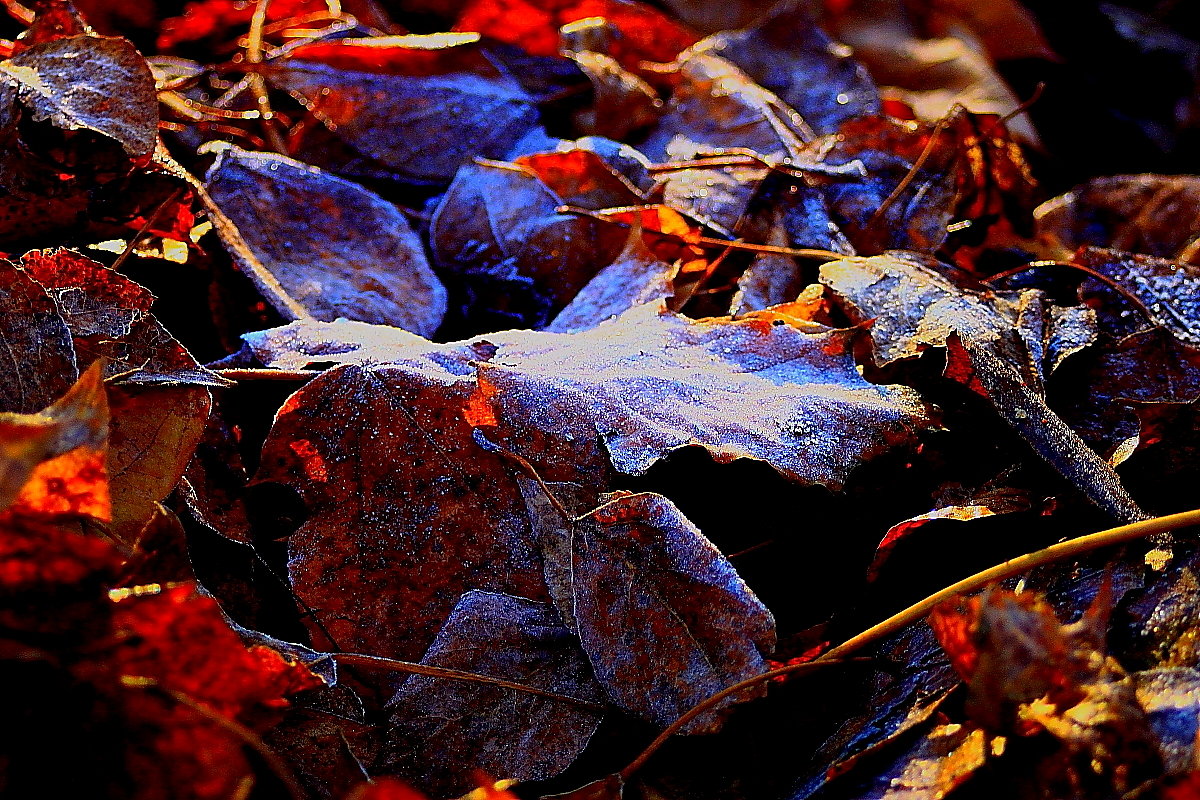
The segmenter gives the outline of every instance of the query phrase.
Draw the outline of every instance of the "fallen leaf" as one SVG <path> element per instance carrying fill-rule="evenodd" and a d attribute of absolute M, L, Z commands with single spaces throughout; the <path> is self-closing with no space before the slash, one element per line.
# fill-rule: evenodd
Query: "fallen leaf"
<path fill-rule="evenodd" d="M 148 159 L 154 149 L 158 124 L 157 99 L 150 69 L 132 44 L 122 39 L 82 35 L 49 41 L 29 47 L 0 65 L 5 83 L 15 87 L 20 102 L 28 106 L 35 121 L 49 120 L 54 126 L 66 130 L 88 129 L 119 142 L 131 159 Z M 121 104 L 113 104 L 112 97 L 122 97 Z"/>
<path fill-rule="evenodd" d="M 461 277 L 467 293 L 467 307 L 500 325 L 543 327 L 605 265 L 611 262 L 621 247 L 620 236 L 604 236 L 599 222 L 558 211 L 565 202 L 527 167 L 497 162 L 480 162 L 461 168 L 435 212 L 429 234 L 436 263 L 449 274 Z"/>
<path fill-rule="evenodd" d="M 515 45 L 534 55 L 555 56 L 559 53 L 559 28 L 570 23 L 592 17 L 604 18 L 622 34 L 611 55 L 627 68 L 635 68 L 641 60 L 668 62 L 699 37 L 651 6 L 628 0 L 553 0 L 536 4 L 525 0 L 469 0 L 461 11 L 454 30 L 479 32 L 489 38 Z"/>
<path fill-rule="evenodd" d="M 301 98 L 315 116 L 330 126 L 335 136 L 357 152 L 378 161 L 406 179 L 419 183 L 444 183 L 473 158 L 504 158 L 520 139 L 539 125 L 533 98 L 511 77 L 498 69 L 468 44 L 459 66 L 431 75 L 395 75 L 341 70 L 319 63 L 291 59 L 268 67 L 263 73 L 269 81 Z"/>
<path fill-rule="evenodd" d="M 565 628 L 550 605 L 501 594 L 470 591 L 459 600 L 421 662 L 425 665 L 465 670 L 518 683 L 594 705 L 590 708 L 566 701 L 492 685 L 417 675 L 410 676 L 387 705 L 390 714 L 385 742 L 377 767 L 389 774 L 399 774 L 436 797 L 454 796 L 472 787 L 468 767 L 521 781 L 543 779 L 557 774 L 571 764 L 586 745 L 602 719 L 602 694 L 575 637 Z"/>
<path fill-rule="evenodd" d="M 579 636 L 600 684 L 617 705 L 663 727 L 694 706 L 719 691 L 767 670 L 763 657 L 775 648 L 774 619 L 729 563 L 666 497 L 650 493 L 601 495 L 595 511 L 577 510 L 583 518 L 564 518 L 535 483 L 525 480 L 522 486 L 545 565 L 546 583 L 562 618 Z M 689 722 L 688 732 L 712 732 L 720 726 L 721 715 L 716 709 Z M 728 701 L 723 705 L 765 694 L 765 684 Z"/>
<path fill-rule="evenodd" d="M 877 89 L 866 71 L 853 57 L 850 48 L 833 41 L 821 29 L 805 4 L 795 0 L 778 4 L 766 15 L 744 29 L 721 31 L 693 46 L 693 52 L 716 55 L 733 62 L 760 86 L 773 93 L 802 118 L 807 128 L 818 134 L 835 134 L 842 124 L 854 118 L 879 114 L 881 110 Z"/>
<path fill-rule="evenodd" d="M 1077 263 L 1107 277 L 1140 301 L 1140 306 L 1132 309 L 1128 300 L 1108 284 L 1092 278 L 1085 280 L 1082 292 L 1085 299 L 1091 299 L 1099 308 L 1099 318 L 1106 332 L 1115 337 L 1137 333 L 1156 326 L 1167 329 L 1183 343 L 1193 347 L 1200 345 L 1200 301 L 1196 300 L 1200 286 L 1200 267 L 1172 262 L 1156 257 L 1084 246 L 1075 256 Z"/>
<path fill-rule="evenodd" d="M 1110 467 L 1046 404 L 1028 346 L 1013 329 L 1013 322 L 985 298 L 957 288 L 931 267 L 932 262 L 910 253 L 834 261 L 821 267 L 821 282 L 831 288 L 854 320 L 876 320 L 871 330 L 878 365 L 916 356 L 926 348 L 948 348 L 947 375 L 972 387 L 991 401 L 1000 416 L 1028 442 L 1032 448 L 1098 506 L 1117 519 L 1134 520 L 1144 516 Z M 904 313 L 885 313 L 902 307 Z"/>
<path fill-rule="evenodd" d="M 222 150 L 207 174 L 206 188 L 223 213 L 234 223 L 263 266 L 277 279 L 282 288 L 316 319 L 331 322 L 340 317 L 405 329 L 426 336 L 432 335 L 445 315 L 446 291 L 428 265 L 421 242 L 401 213 L 392 205 L 358 185 L 281 156 L 247 152 L 233 147 Z"/>
<path fill-rule="evenodd" d="M 7 379 L 0 384 L 0 410 L 21 413 L 31 413 L 47 406 L 63 391 L 78 374 L 70 331 L 54 303 L 40 284 L 24 270 L 8 261 L 0 261 L 0 314 L 3 343 L 3 373 Z"/>

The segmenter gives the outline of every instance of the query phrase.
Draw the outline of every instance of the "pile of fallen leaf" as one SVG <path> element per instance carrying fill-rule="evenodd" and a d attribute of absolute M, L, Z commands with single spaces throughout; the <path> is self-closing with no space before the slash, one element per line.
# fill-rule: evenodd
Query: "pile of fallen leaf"
<path fill-rule="evenodd" d="M 783 1 L 481 0 L 6 0 L 0 52 L 0 678 L 7 689 L 0 738 L 0 796 L 222 799 L 683 798 L 1200 798 L 1200 549 L 1188 527 L 1200 477 L 1200 176 L 1200 103 L 1200 19 L 1186 2 L 1081 7 L 1064 35 L 1055 3 L 870 0 Z"/>

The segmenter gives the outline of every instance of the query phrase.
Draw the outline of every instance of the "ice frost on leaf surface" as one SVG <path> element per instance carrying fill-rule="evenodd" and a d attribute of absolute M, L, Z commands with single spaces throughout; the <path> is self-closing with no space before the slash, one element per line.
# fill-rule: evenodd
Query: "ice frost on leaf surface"
<path fill-rule="evenodd" d="M 765 671 L 764 656 L 775 648 L 775 627 L 772 615 L 742 580 L 731 564 L 666 497 L 651 493 L 601 495 L 597 509 L 578 520 L 565 518 L 534 481 L 521 481 L 545 565 L 546 584 L 561 615 L 578 634 L 599 681 L 615 704 L 658 725 L 668 725 L 697 703 L 727 687 Z M 714 731 L 720 724 L 720 712 L 715 710 L 695 719 L 688 727 L 689 732 Z M 750 691 L 725 704 L 756 696 Z"/>
<path fill-rule="evenodd" d="M 699 444 L 720 460 L 751 458 L 763 460 L 790 478 L 837 488 L 855 465 L 908 438 L 929 422 L 924 407 L 912 389 L 868 384 L 856 371 L 850 349 L 852 332 L 825 329 L 812 333 L 766 319 L 715 319 L 692 321 L 652 304 L 636 307 L 616 319 L 568 337 L 515 332 L 487 337 L 499 350 L 479 371 L 492 388 L 497 412 L 513 425 L 534 423 L 549 410 L 568 419 L 585 420 L 603 442 L 617 471 L 641 475 L 655 462 L 680 447 Z"/>
<path fill-rule="evenodd" d="M 1077 255 L 1077 262 L 1105 275 L 1126 289 L 1140 300 L 1145 310 L 1130 307 L 1130 303 L 1110 286 L 1096 279 L 1086 280 L 1084 286 L 1084 294 L 1099 297 L 1105 303 L 1099 317 L 1105 324 L 1106 331 L 1116 336 L 1138 332 L 1156 325 L 1169 331 L 1182 342 L 1192 347 L 1200 346 L 1200 266 L 1172 262 L 1162 258 L 1085 246 Z M 1146 310 L 1150 316 L 1150 320 L 1145 319 Z"/>
<path fill-rule="evenodd" d="M 568 426 L 573 437 L 600 438 L 617 471 L 637 475 L 677 448 L 702 445 L 720 460 L 751 458 L 766 461 L 783 474 L 802 482 L 838 487 L 856 465 L 891 446 L 903 443 L 931 421 L 915 392 L 903 386 L 872 386 L 857 373 L 850 349 L 854 332 L 816 327 L 804 332 L 780 320 L 753 316 L 738 320 L 719 318 L 694 321 L 666 311 L 660 304 L 645 304 L 589 330 L 565 335 L 524 331 L 498 332 L 471 342 L 432 346 L 419 356 L 423 363 L 463 360 L 451 370 L 463 376 L 477 368 L 496 414 L 515 429 L 535 428 L 552 417 Z M 416 349 L 405 349 L 403 359 L 417 361 Z M 372 348 L 371 359 L 383 353 Z"/>
<path fill-rule="evenodd" d="M 391 364 L 369 368 L 346 366 L 324 373 L 291 397 L 279 412 L 266 443 L 256 480 L 282 482 L 298 490 L 310 510 L 306 522 L 289 538 L 289 572 L 294 592 L 315 611 L 308 624 L 319 649 L 357 651 L 412 660 L 420 658 L 460 596 L 473 588 L 539 599 L 545 595 L 520 495 L 499 456 L 481 452 L 461 411 L 475 389 L 469 355 L 452 346 L 429 345 L 425 351 L 406 353 Z"/>
<path fill-rule="evenodd" d="M 119 142 L 131 158 L 148 158 L 154 149 L 158 123 L 158 107 L 154 81 L 146 62 L 131 43 L 122 39 L 81 35 L 40 43 L 27 49 L 0 65 L 0 73 L 8 84 L 16 86 L 19 99 L 33 110 L 35 120 L 48 120 L 57 127 L 68 130 L 85 129 L 95 131 Z"/>
<path fill-rule="evenodd" d="M 384 750 L 377 764 L 387 773 L 401 775 L 438 797 L 457 795 L 473 787 L 467 766 L 518 780 L 536 780 L 556 775 L 572 763 L 586 745 L 602 719 L 602 711 L 563 700 L 490 685 L 413 674 L 387 705 L 391 713 Z M 577 640 L 550 605 L 501 594 L 473 591 L 463 595 L 420 663 L 468 671 L 518 683 L 595 705 L 603 702 L 603 696 Z"/>
<path fill-rule="evenodd" d="M 846 259 L 821 266 L 821 281 L 832 289 L 853 319 L 871 320 L 876 362 L 883 364 L 914 356 L 929 347 L 948 347 L 947 374 L 991 400 L 998 413 L 1048 462 L 1098 506 L 1118 519 L 1131 520 L 1144 516 L 1124 488 L 1115 472 L 1046 404 L 1028 345 L 1014 329 L 1013 321 L 986 297 L 957 288 L 930 266 L 932 262 L 916 254 L 898 254 Z"/>
<path fill-rule="evenodd" d="M 223 213 L 237 226 L 242 237 L 281 286 L 314 317 L 329 323 L 340 317 L 396 327 L 427 336 L 435 332 L 446 310 L 446 291 L 428 265 L 420 239 L 401 213 L 392 205 L 363 187 L 280 155 L 247 152 L 233 147 L 223 150 L 207 174 L 207 189 Z"/>
<path fill-rule="evenodd" d="M 269 66 L 264 73 L 272 83 L 302 98 L 315 115 L 329 124 L 334 135 L 355 151 L 378 161 L 406 179 L 419 183 L 445 183 L 458 168 L 476 157 L 503 158 L 524 135 L 540 126 L 534 99 L 511 77 L 503 73 L 476 52 L 463 55 L 461 67 L 453 65 L 432 74 L 383 74 L 337 69 L 324 64 L 292 60 Z"/>

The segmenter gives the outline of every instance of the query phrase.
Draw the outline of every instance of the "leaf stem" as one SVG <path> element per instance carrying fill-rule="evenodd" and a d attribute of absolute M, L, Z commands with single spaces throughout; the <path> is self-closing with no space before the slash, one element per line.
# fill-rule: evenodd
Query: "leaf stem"
<path fill-rule="evenodd" d="M 869 658 L 859 658 L 847 660 L 822 659 L 798 664 L 788 665 L 767 671 L 739 682 L 712 695 L 691 708 L 665 729 L 628 765 L 618 773 L 622 781 L 626 781 L 636 772 L 672 737 L 681 731 L 698 716 L 710 710 L 726 698 L 778 677 L 795 673 L 805 673 L 825 667 L 857 662 L 870 662 Z"/>
<path fill-rule="evenodd" d="M 923 619 L 937 605 L 958 595 L 982 589 L 993 582 L 1017 575 L 1037 567 L 1103 547 L 1200 524 L 1200 509 L 1127 524 L 1069 540 L 1014 558 L 965 578 L 911 606 L 828 651 L 813 661 L 790 665 L 765 672 L 722 690 L 694 706 L 662 732 L 627 766 L 617 774 L 625 782 L 669 739 L 683 729 L 689 722 L 712 708 L 725 698 L 778 676 L 807 672 L 820 667 L 857 662 L 870 662 L 870 658 L 846 658 L 851 654 Z"/>

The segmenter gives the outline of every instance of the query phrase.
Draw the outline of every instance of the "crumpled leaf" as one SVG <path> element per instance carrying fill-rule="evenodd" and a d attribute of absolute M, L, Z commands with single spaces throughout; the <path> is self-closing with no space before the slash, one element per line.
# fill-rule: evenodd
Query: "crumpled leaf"
<path fill-rule="evenodd" d="M 120 143 L 132 159 L 147 159 L 153 151 L 157 137 L 158 109 L 154 80 L 147 64 L 131 43 L 123 39 L 81 35 L 35 44 L 0 65 L 5 83 L 16 87 L 19 99 L 31 109 L 35 120 L 48 120 L 57 127 L 66 130 L 88 129 L 102 134 Z"/>
<path fill-rule="evenodd" d="M 292 60 L 268 65 L 263 73 L 269 81 L 301 98 L 314 115 L 329 125 L 334 135 L 353 150 L 379 162 L 406 179 L 418 183 L 444 183 L 474 157 L 503 158 L 521 138 L 539 126 L 534 100 L 511 76 L 504 74 L 468 43 L 460 63 L 430 74 L 382 74 L 336 69 L 320 63 Z"/>
<path fill-rule="evenodd" d="M 388 703 L 390 714 L 384 749 L 376 766 L 389 774 L 398 774 L 438 798 L 460 794 L 473 786 L 469 767 L 520 781 L 548 778 L 564 770 L 584 748 L 603 717 L 599 709 L 496 686 L 413 674 Z M 548 604 L 490 592 L 470 591 L 460 599 L 422 660 L 421 664 L 469 671 L 515 682 L 593 704 L 602 703 L 602 694 L 576 639 Z"/>
<path fill-rule="evenodd" d="M 928 347 L 948 347 L 947 374 L 986 396 L 1000 414 L 1035 450 L 1094 503 L 1117 519 L 1134 520 L 1145 516 L 1125 490 L 1114 472 L 1045 402 L 1028 346 L 1013 329 L 1013 321 L 984 298 L 957 288 L 930 266 L 931 262 L 911 253 L 846 259 L 821 266 L 821 282 L 830 287 L 854 320 L 875 319 L 871 332 L 878 365 L 915 356 Z"/>
<path fill-rule="evenodd" d="M 763 460 L 791 479 L 838 488 L 855 464 L 905 440 L 928 422 L 925 410 L 907 387 L 868 385 L 855 370 L 849 349 L 854 333 L 821 328 L 810 334 L 779 321 L 711 319 L 691 322 L 652 304 L 633 308 L 616 319 L 563 339 L 551 334 L 489 335 L 498 352 L 477 368 L 498 415 L 514 427 L 549 426 L 548 431 L 567 430 L 578 437 L 586 423 L 600 437 L 617 471 L 636 476 L 673 450 L 690 445 L 704 446 L 719 462 L 748 457 Z M 830 429 L 844 434 L 831 439 Z M 555 419 L 546 414 L 552 405 Z"/>
<path fill-rule="evenodd" d="M 243 752 L 243 741 L 213 719 L 233 720 L 253 729 L 264 729 L 287 704 L 286 696 L 324 684 L 301 665 L 287 662 L 275 651 L 262 647 L 247 649 L 224 621 L 213 599 L 195 593 L 193 586 L 181 585 L 157 593 L 118 593 L 112 622 L 120 643 L 106 654 L 119 686 L 126 687 L 118 699 L 129 737 L 125 769 L 139 778 L 136 797 L 225 798 L 252 772 Z M 198 704 L 208 711 L 200 713 L 193 707 Z"/>
<path fill-rule="evenodd" d="M 243 239 L 287 293 L 315 318 L 331 323 L 339 317 L 397 327 L 427 336 L 434 334 L 445 312 L 446 291 L 428 265 L 420 240 L 398 209 L 364 188 L 279 155 L 247 152 L 231 146 L 221 152 L 207 174 L 207 189 L 219 208 L 238 228 Z"/>
<path fill-rule="evenodd" d="M 1139 704 L 1135 684 L 1115 660 L 1105 655 L 1104 638 L 1109 594 L 1102 590 L 1079 621 L 1066 625 L 1060 623 L 1048 602 L 1037 593 L 989 589 L 979 596 L 942 605 L 931 614 L 930 623 L 968 687 L 967 714 L 991 730 L 1029 736 L 1045 731 L 1062 743 L 1067 760 L 1062 769 L 1078 772 L 1088 770 L 1106 778 L 1117 791 L 1125 791 L 1161 771 L 1153 734 L 1144 708 Z"/>
<path fill-rule="evenodd" d="M 106 522 L 112 517 L 105 463 L 108 445 L 109 409 L 99 364 L 94 364 L 63 396 L 39 412 L 26 414 L 13 412 L 0 412 L 0 510 L 18 514 L 57 517 L 89 516 Z"/>
<path fill-rule="evenodd" d="M 853 118 L 878 114 L 881 109 L 877 90 L 866 70 L 853 58 L 850 49 L 831 40 L 819 27 L 806 6 L 797 0 L 776 4 L 769 14 L 745 29 L 719 32 L 696 44 L 691 52 L 716 55 L 733 62 L 760 86 L 774 94 L 801 117 L 808 129 L 818 134 L 834 134 L 843 123 Z"/>
<path fill-rule="evenodd" d="M 1193 176 L 1141 174 L 1098 177 L 1040 205 L 1035 211 L 1038 237 L 1051 249 L 1048 255 L 1057 258 L 1069 258 L 1077 248 L 1087 245 L 1195 263 L 1200 232 L 1200 179 Z"/>
<path fill-rule="evenodd" d="M 598 507 L 580 519 L 563 517 L 536 485 L 526 479 L 522 484 L 545 565 L 546 582 L 561 616 L 579 636 L 600 684 L 618 706 L 665 727 L 692 707 L 718 691 L 766 670 L 764 658 L 775 645 L 774 619 L 725 558 L 666 497 L 651 493 L 601 495 Z M 686 729 L 692 733 L 711 732 L 721 724 L 718 710 L 697 717 Z M 735 700 L 749 699 L 757 694 L 749 690 Z"/>

